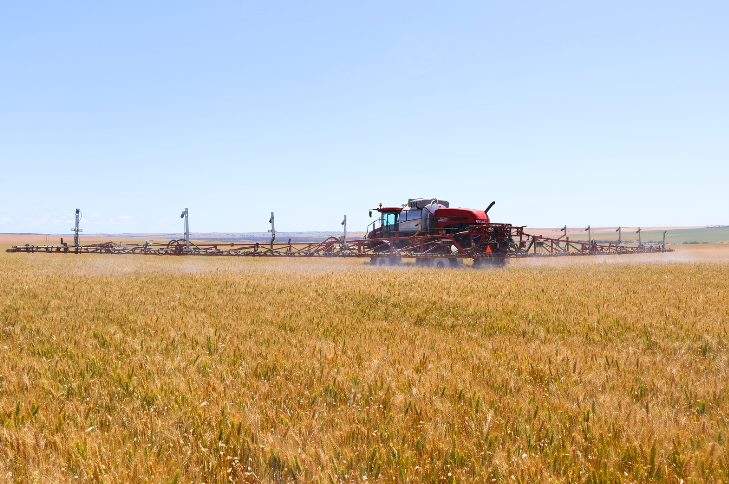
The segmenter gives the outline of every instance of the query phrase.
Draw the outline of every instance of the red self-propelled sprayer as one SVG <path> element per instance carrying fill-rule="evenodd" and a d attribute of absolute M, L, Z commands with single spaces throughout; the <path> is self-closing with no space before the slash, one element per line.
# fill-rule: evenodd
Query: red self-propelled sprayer
<path fill-rule="evenodd" d="M 305 243 L 276 242 L 273 212 L 269 221 L 271 237 L 270 242 L 263 244 L 256 242 L 226 243 L 193 243 L 190 238 L 188 209 L 181 212 L 185 225 L 184 237 L 164 243 L 124 244 L 106 243 L 82 245 L 79 240 L 79 212 L 77 208 L 74 244 L 12 246 L 7 252 L 46 253 L 172 255 L 275 257 L 348 257 L 369 258 L 372 264 L 385 265 L 399 264 L 403 259 L 413 259 L 418 266 L 435 267 L 459 267 L 466 260 L 471 260 L 474 267 L 502 267 L 515 258 L 602 255 L 669 252 L 665 245 L 665 231 L 662 244 L 648 244 L 628 245 L 619 240 L 615 243 L 600 243 L 591 239 L 588 226 L 588 241 L 570 240 L 565 227 L 563 236 L 555 239 L 526 233 L 523 226 L 491 222 L 487 212 L 494 206 L 494 201 L 484 210 L 465 208 L 451 208 L 448 201 L 435 198 L 416 198 L 399 207 L 378 207 L 370 210 L 370 217 L 377 211 L 379 215 L 368 227 L 363 239 L 346 240 L 346 215 L 343 221 L 344 233 L 343 237 L 328 237 L 322 241 Z"/>

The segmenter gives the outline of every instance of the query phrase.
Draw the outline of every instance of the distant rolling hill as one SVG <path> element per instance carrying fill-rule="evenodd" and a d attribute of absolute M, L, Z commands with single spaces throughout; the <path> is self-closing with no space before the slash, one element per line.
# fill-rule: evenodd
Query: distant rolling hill
<path fill-rule="evenodd" d="M 641 234 L 643 243 L 653 243 L 662 241 L 663 231 L 667 230 L 666 243 L 674 245 L 678 244 L 701 243 L 716 243 L 729 242 L 729 226 L 718 226 L 714 227 L 663 227 L 659 228 L 649 227 L 642 227 Z M 592 231 L 591 237 L 599 241 L 614 242 L 618 240 L 617 227 L 594 227 Z M 532 228 L 526 227 L 525 232 L 536 235 L 542 235 L 546 237 L 558 237 L 563 234 L 559 229 L 551 228 Z M 637 227 L 622 227 L 622 241 L 628 243 L 638 243 Z M 572 240 L 587 240 L 587 232 L 582 229 L 568 227 L 567 234 Z"/>

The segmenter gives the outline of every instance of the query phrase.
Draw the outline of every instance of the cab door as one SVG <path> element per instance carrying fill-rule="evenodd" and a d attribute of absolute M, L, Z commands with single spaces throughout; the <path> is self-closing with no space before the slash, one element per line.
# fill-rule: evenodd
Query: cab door
<path fill-rule="evenodd" d="M 381 217 L 382 233 L 382 237 L 394 237 L 396 232 L 399 232 L 398 227 L 398 223 L 399 213 L 382 213 Z"/>

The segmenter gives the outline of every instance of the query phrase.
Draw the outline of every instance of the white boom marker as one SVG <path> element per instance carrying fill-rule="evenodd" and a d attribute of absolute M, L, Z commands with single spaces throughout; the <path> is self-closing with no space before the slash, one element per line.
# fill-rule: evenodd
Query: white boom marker
<path fill-rule="evenodd" d="M 184 219 L 184 233 L 185 243 L 186 249 L 189 249 L 190 243 L 189 220 L 189 215 L 188 208 L 185 208 L 180 217 Z"/>
<path fill-rule="evenodd" d="M 276 232 L 274 222 L 274 212 L 271 212 L 271 216 L 270 217 L 269 222 L 271 225 L 271 229 L 268 231 L 271 233 L 270 250 L 273 251 L 273 244 L 275 240 L 276 236 Z"/>
<path fill-rule="evenodd" d="M 84 231 L 83 230 L 79 228 L 80 221 L 82 217 L 81 211 L 77 208 L 75 212 L 75 226 L 72 230 L 74 233 L 74 245 L 77 249 L 80 245 L 79 240 L 79 233 Z"/>

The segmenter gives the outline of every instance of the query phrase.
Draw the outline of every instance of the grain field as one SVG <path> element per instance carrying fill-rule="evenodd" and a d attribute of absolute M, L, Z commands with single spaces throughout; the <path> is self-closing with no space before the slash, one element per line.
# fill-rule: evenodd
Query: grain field
<path fill-rule="evenodd" d="M 729 258 L 720 246 L 712 257 L 628 261 L 513 264 L 503 270 L 374 268 L 355 260 L 333 261 L 0 253 L 0 482 L 166 482 L 189 483 L 348 482 L 729 482 L 729 378 L 728 372 Z"/>

